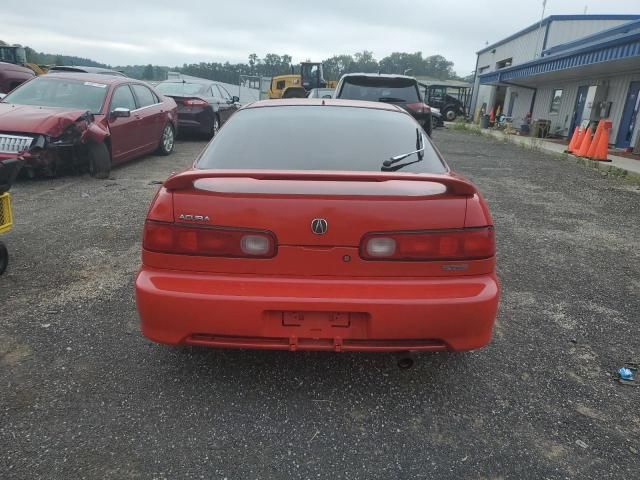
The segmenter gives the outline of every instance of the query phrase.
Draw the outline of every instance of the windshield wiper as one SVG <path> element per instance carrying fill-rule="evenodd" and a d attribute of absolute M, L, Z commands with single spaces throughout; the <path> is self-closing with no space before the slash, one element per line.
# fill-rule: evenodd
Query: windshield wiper
<path fill-rule="evenodd" d="M 413 164 L 423 160 L 424 156 L 425 147 L 424 140 L 420 132 L 420 128 L 416 128 L 416 150 L 391 157 L 389 160 L 385 160 L 381 168 L 382 171 L 395 171 L 405 166 Z M 410 156 L 416 154 L 417 154 L 419 160 L 394 166 L 393 165 Z"/>

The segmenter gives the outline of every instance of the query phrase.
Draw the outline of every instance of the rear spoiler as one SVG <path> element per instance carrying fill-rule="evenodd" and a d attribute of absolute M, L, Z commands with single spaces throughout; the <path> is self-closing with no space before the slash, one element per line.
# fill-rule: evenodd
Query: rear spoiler
<path fill-rule="evenodd" d="M 453 174 L 418 174 L 362 172 L 328 171 L 270 171 L 248 170 L 189 170 L 170 176 L 163 184 L 167 190 L 183 190 L 192 188 L 195 180 L 210 178 L 249 178 L 259 180 L 289 180 L 312 181 L 356 181 L 371 182 L 393 180 L 422 181 L 440 183 L 446 187 L 448 193 L 463 196 L 471 196 L 477 193 L 476 187 L 468 180 L 463 177 Z"/>

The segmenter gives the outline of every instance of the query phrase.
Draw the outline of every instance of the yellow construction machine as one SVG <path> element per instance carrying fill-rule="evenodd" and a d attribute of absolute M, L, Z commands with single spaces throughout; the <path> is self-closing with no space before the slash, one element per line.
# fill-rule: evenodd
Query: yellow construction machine
<path fill-rule="evenodd" d="M 312 62 L 301 62 L 300 74 L 294 74 L 292 66 L 292 74 L 276 76 L 272 78 L 268 94 L 269 99 L 290 98 L 302 98 L 306 97 L 309 91 L 314 88 L 335 88 L 337 84 L 336 80 L 328 81 L 323 78 L 323 67 L 322 63 Z"/>
<path fill-rule="evenodd" d="M 33 63 L 28 63 L 27 61 L 25 48 L 17 45 L 9 46 L 11 45 L 0 45 L 0 61 L 25 67 L 33 71 L 35 75 L 42 75 L 48 72 L 48 67 L 44 65 L 40 65 Z"/>

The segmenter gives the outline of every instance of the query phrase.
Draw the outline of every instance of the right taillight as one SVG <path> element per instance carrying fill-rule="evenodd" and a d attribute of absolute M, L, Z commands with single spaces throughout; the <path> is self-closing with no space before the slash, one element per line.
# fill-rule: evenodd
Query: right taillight
<path fill-rule="evenodd" d="M 143 236 L 143 248 L 150 251 L 165 253 L 202 256 L 270 258 L 276 255 L 276 238 L 271 232 L 199 226 L 192 226 L 170 223 L 146 221 Z"/>
<path fill-rule="evenodd" d="M 195 106 L 207 106 L 208 102 L 205 101 L 200 99 L 186 99 L 184 100 L 183 101 L 183 105 L 192 107 Z"/>
<path fill-rule="evenodd" d="M 411 232 L 379 232 L 366 234 L 361 241 L 360 250 L 361 257 L 366 260 L 400 260 L 411 261 L 468 260 L 488 258 L 495 256 L 495 240 L 493 227 Z"/>
<path fill-rule="evenodd" d="M 421 103 L 415 103 L 407 104 L 406 107 L 411 110 L 420 114 L 429 113 L 431 110 L 430 106 L 424 103 L 420 102 Z"/>

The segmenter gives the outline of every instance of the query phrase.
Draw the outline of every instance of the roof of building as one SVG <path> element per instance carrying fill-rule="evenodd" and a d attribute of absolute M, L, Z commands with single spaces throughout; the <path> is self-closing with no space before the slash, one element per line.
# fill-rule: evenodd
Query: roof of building
<path fill-rule="evenodd" d="M 472 87 L 471 83 L 460 80 L 451 80 L 453 79 L 444 80 L 436 79 L 431 77 L 417 76 L 416 78 L 420 84 L 428 86 L 435 85 L 441 85 L 449 87 Z"/>
<path fill-rule="evenodd" d="M 520 36 L 535 30 L 554 21 L 581 20 L 627 20 L 631 21 L 640 19 L 640 15 L 621 14 L 619 15 L 612 14 L 612 15 L 603 14 L 601 15 L 551 15 L 545 18 L 541 22 L 537 22 L 499 41 L 487 46 L 476 52 L 478 55 L 491 50 Z"/>

